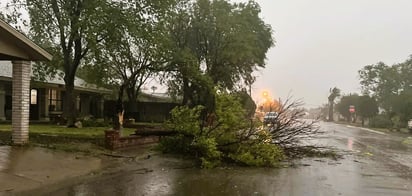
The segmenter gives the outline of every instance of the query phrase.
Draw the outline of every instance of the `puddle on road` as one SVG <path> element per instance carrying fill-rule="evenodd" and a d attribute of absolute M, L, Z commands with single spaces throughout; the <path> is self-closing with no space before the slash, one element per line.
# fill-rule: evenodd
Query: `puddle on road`
<path fill-rule="evenodd" d="M 71 153 L 59 152 L 47 149 L 34 147 L 32 148 L 21 147 L 5 146 L 0 146 L 0 172 L 16 172 L 18 173 L 35 169 L 45 169 L 41 172 L 56 169 L 64 171 L 66 169 L 82 170 L 82 168 L 100 168 L 100 160 L 96 158 L 82 156 Z"/>
<path fill-rule="evenodd" d="M 37 148 L 6 146 L 0 146 L 0 183 L 0 193 L 5 190 L 9 190 L 18 191 L 36 187 L 42 185 L 59 181 L 68 178 L 86 174 L 101 167 L 101 160 L 96 158 L 78 155 L 71 153 L 59 152 L 42 148 Z"/>

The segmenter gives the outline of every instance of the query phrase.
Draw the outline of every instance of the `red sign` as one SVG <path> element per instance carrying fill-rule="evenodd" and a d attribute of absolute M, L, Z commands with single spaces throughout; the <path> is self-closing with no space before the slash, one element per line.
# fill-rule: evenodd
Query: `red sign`
<path fill-rule="evenodd" d="M 351 113 L 355 113 L 356 109 L 355 111 L 355 106 L 351 105 L 350 107 L 349 105 L 349 112 Z"/>

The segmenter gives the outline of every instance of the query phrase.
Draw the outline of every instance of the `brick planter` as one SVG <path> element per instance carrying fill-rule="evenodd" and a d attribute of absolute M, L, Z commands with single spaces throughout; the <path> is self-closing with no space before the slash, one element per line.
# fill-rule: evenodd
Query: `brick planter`
<path fill-rule="evenodd" d="M 113 150 L 118 149 L 124 148 L 133 147 L 145 144 L 155 143 L 159 142 L 159 136 L 141 136 L 131 135 L 133 136 L 120 137 L 120 132 L 116 130 L 106 130 L 105 133 L 105 142 L 106 148 Z"/>

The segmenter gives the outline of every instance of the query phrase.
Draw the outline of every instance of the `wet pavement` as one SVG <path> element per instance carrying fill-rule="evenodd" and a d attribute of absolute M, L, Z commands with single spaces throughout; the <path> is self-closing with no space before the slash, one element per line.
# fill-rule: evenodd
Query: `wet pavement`
<path fill-rule="evenodd" d="M 71 180 L 22 193 L 24 195 L 130 195 L 232 195 L 328 195 L 412 195 L 412 139 L 408 135 L 395 133 L 382 133 L 367 129 L 329 123 L 321 123 L 322 130 L 326 133 L 309 142 L 324 146 L 335 147 L 344 158 L 336 160 L 328 158 L 307 158 L 298 160 L 290 167 L 277 169 L 267 168 L 247 168 L 235 167 L 204 170 L 194 168 L 191 162 L 163 155 L 150 154 L 151 156 L 144 155 L 139 158 L 124 159 L 120 165 L 106 169 L 97 175 L 89 175 L 81 179 Z"/>
<path fill-rule="evenodd" d="M 77 155 L 70 153 L 57 152 L 42 148 L 13 147 L 9 146 L 0 146 L 0 195 L 5 195 L 19 191 L 29 190 L 35 188 L 86 174 L 92 171 L 100 169 L 101 165 L 101 161 L 100 159 Z"/>

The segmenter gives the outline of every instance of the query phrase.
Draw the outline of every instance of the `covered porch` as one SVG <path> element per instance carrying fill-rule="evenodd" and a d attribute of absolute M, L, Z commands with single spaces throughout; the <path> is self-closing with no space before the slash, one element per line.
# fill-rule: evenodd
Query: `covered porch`
<path fill-rule="evenodd" d="M 29 137 L 29 124 L 30 102 L 30 85 L 31 65 L 31 61 L 49 61 L 52 59 L 52 55 L 50 54 L 5 22 L 0 19 L 0 61 L 12 61 L 12 140 L 13 144 L 23 144 L 28 143 Z M 4 93 L 4 89 L 0 89 L 0 94 Z"/>

